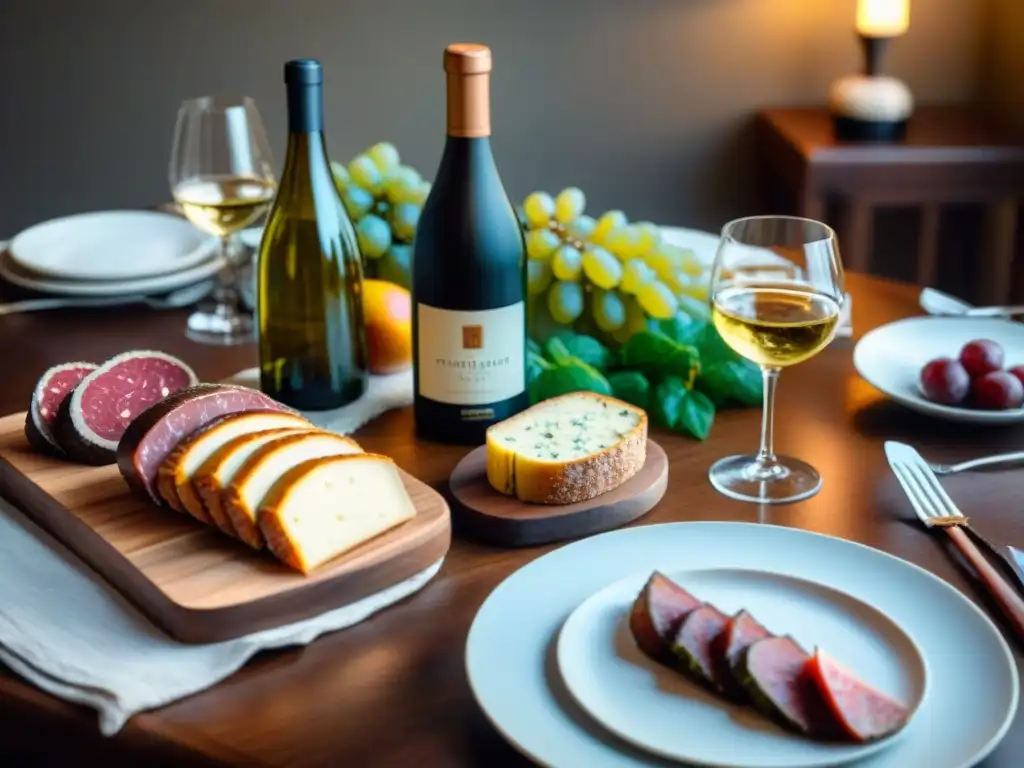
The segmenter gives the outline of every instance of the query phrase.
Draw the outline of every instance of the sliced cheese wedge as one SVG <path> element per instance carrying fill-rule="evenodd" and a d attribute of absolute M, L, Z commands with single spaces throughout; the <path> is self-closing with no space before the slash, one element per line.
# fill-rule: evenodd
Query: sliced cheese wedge
<path fill-rule="evenodd" d="M 223 503 L 222 496 L 224 490 L 233 479 L 249 457 L 264 445 L 282 436 L 318 431 L 311 427 L 306 428 L 296 427 L 275 429 L 241 435 L 230 440 L 213 454 L 193 475 L 193 485 L 202 502 L 203 506 L 210 515 L 215 525 L 222 531 L 232 536 L 238 537 Z"/>
<path fill-rule="evenodd" d="M 313 459 L 349 454 L 362 453 L 362 448 L 351 438 L 323 431 L 285 436 L 271 441 L 256 450 L 244 463 L 222 493 L 222 502 L 238 538 L 255 548 L 263 548 L 264 540 L 257 525 L 257 512 L 265 497 L 277 481 L 287 472 L 303 462 Z"/>
<path fill-rule="evenodd" d="M 543 401 L 489 428 L 486 434 L 486 465 L 488 481 L 495 490 L 526 502 L 557 505 L 581 502 L 612 490 L 633 477 L 645 463 L 648 420 L 644 410 L 619 400 L 590 392 L 576 392 Z"/>
<path fill-rule="evenodd" d="M 295 466 L 279 478 L 260 506 L 258 520 L 269 551 L 284 563 L 304 573 L 308 573 L 324 563 L 413 518 L 416 510 L 393 460 L 381 455 L 365 453 L 310 460 Z"/>
<path fill-rule="evenodd" d="M 277 411 L 243 411 L 224 415 L 214 420 L 198 431 L 182 439 L 159 467 L 157 478 L 157 491 L 165 502 L 177 511 L 186 512 L 208 524 L 214 523 L 191 482 L 194 473 L 222 446 L 237 436 L 274 428 L 303 426 L 312 430 L 313 425 L 306 419 L 296 414 Z"/>

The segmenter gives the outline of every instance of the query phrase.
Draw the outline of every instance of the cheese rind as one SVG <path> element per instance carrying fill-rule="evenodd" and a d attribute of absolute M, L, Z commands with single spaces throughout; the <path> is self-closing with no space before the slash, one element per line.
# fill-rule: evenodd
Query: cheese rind
<path fill-rule="evenodd" d="M 291 412 L 268 411 L 246 411 L 224 415 L 198 431 L 184 438 L 166 458 L 158 468 L 157 487 L 162 498 L 173 508 L 181 512 L 187 512 L 197 519 L 208 524 L 213 524 L 213 519 L 204 506 L 192 483 L 193 474 L 224 444 L 237 436 L 274 428 L 304 425 L 312 430 L 313 425 L 304 418 Z"/>
<path fill-rule="evenodd" d="M 415 517 L 416 510 L 393 461 L 383 455 L 362 453 L 308 460 L 290 469 L 278 479 L 258 509 L 258 523 L 271 553 L 292 568 L 307 573 L 336 557 Z"/>
<path fill-rule="evenodd" d="M 257 513 L 265 498 L 281 477 L 296 466 L 308 460 L 362 452 L 362 448 L 350 438 L 330 432 L 317 431 L 280 437 L 260 447 L 248 458 L 222 494 L 222 502 L 238 538 L 256 549 L 262 548 L 265 542 L 257 524 Z"/>
<path fill-rule="evenodd" d="M 556 505 L 575 503 L 592 499 L 621 485 L 637 473 L 645 462 L 648 420 L 644 410 L 619 400 L 590 392 L 578 392 L 546 400 L 488 429 L 486 440 L 487 475 L 490 485 L 499 492 L 526 502 Z"/>
<path fill-rule="evenodd" d="M 193 477 L 193 484 L 206 510 L 217 527 L 222 531 L 234 537 L 238 536 L 223 503 L 223 492 L 243 466 L 246 460 L 261 447 L 282 436 L 318 431 L 310 425 L 308 428 L 295 427 L 274 429 L 238 436 L 229 441 L 214 453 L 196 472 Z"/>

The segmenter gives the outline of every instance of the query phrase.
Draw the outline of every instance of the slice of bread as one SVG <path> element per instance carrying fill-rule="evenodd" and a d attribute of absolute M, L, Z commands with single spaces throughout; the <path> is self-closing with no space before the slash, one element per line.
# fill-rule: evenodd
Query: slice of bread
<path fill-rule="evenodd" d="M 160 465 L 157 476 L 158 493 L 168 505 L 180 512 L 187 512 L 202 522 L 213 524 L 212 517 L 204 507 L 201 500 L 192 483 L 193 474 L 221 447 L 236 436 L 282 427 L 306 427 L 313 430 L 313 425 L 301 416 L 289 412 L 251 410 L 227 414 L 212 421 L 204 427 L 181 440 Z"/>
<path fill-rule="evenodd" d="M 283 475 L 296 466 L 308 460 L 333 456 L 362 453 L 362 448 L 351 438 L 324 431 L 317 431 L 276 438 L 256 450 L 244 463 L 222 493 L 222 501 L 237 537 L 256 549 L 264 547 L 264 540 L 257 524 L 257 512 L 270 490 Z"/>
<path fill-rule="evenodd" d="M 306 573 L 415 516 L 416 510 L 393 461 L 384 455 L 362 453 L 308 460 L 292 468 L 279 478 L 259 507 L 258 522 L 270 552 L 287 565 Z"/>
<path fill-rule="evenodd" d="M 495 490 L 525 502 L 554 505 L 576 503 L 594 498 L 619 486 L 634 476 L 645 463 L 648 420 L 644 410 L 619 400 L 590 392 L 577 392 L 545 400 L 506 420 L 490 427 L 486 435 L 487 480 Z"/>
<path fill-rule="evenodd" d="M 223 503 L 223 491 L 230 483 L 249 457 L 262 446 L 282 436 L 318 431 L 311 427 L 306 428 L 296 427 L 272 429 L 238 436 L 229 441 L 214 453 L 193 475 L 193 485 L 201 500 L 204 507 L 217 527 L 222 531 L 237 538 L 236 533 Z"/>

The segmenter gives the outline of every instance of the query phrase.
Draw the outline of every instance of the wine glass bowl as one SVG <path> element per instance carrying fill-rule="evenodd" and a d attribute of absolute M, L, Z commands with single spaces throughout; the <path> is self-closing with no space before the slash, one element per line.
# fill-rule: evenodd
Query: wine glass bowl
<path fill-rule="evenodd" d="M 761 366 L 764 383 L 764 403 L 761 448 L 756 454 L 727 457 L 716 462 L 708 472 L 711 484 L 722 493 L 736 499 L 766 503 L 786 503 L 808 498 L 821 489 L 821 477 L 813 467 L 797 458 L 774 455 L 774 393 L 781 369 L 806 361 L 826 347 L 836 334 L 844 296 L 844 278 L 836 235 L 827 225 L 805 218 L 781 216 L 755 216 L 729 222 L 724 227 L 712 271 L 710 293 L 713 323 L 726 344 L 741 356 Z"/>
<path fill-rule="evenodd" d="M 269 208 L 277 188 L 271 152 L 255 101 L 247 97 L 207 96 L 184 101 L 178 111 L 169 171 L 169 179 L 173 197 L 188 220 L 199 229 L 220 239 L 224 264 L 210 301 L 199 306 L 188 319 L 186 335 L 197 342 L 225 345 L 247 342 L 253 339 L 254 323 L 251 311 L 242 299 L 238 283 L 239 265 L 230 241 L 234 234 L 254 224 Z"/>

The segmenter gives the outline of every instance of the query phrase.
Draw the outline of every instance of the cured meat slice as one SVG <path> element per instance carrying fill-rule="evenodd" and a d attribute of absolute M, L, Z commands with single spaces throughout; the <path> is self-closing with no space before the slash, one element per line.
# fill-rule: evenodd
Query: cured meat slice
<path fill-rule="evenodd" d="M 228 514 L 223 505 L 222 493 L 248 458 L 260 447 L 281 436 L 315 430 L 298 428 L 279 428 L 242 435 L 234 438 L 217 450 L 197 471 L 193 477 L 193 485 L 198 493 L 204 507 L 220 530 L 232 536 L 237 536 Z"/>
<path fill-rule="evenodd" d="M 758 710 L 784 727 L 809 736 L 825 740 L 842 739 L 842 734 L 838 723 L 805 670 L 811 657 L 789 636 L 774 636 L 754 642 L 742 653 L 736 669 L 738 679 L 750 695 L 753 704 Z"/>
<path fill-rule="evenodd" d="M 722 685 L 718 679 L 712 651 L 712 643 L 722 632 L 729 622 L 729 618 L 712 605 L 704 604 L 687 614 L 681 624 L 672 645 L 672 652 L 682 663 L 680 669 L 684 674 L 695 682 L 715 691 L 721 691 Z"/>
<path fill-rule="evenodd" d="M 258 526 L 257 513 L 271 489 L 284 474 L 301 463 L 314 459 L 343 455 L 362 453 L 362 449 L 353 439 L 329 432 L 315 432 L 281 437 L 266 444 L 253 453 L 224 492 L 223 503 L 229 515 L 233 528 L 240 539 L 255 548 L 263 548 L 264 538 Z"/>
<path fill-rule="evenodd" d="M 253 410 L 222 415 L 182 440 L 158 468 L 157 489 L 160 496 L 173 509 L 190 514 L 206 524 L 212 524 L 212 517 L 205 508 L 192 482 L 194 474 L 218 449 L 234 437 L 267 429 L 302 426 L 313 430 L 313 426 L 308 420 L 294 413 L 270 410 Z"/>
<path fill-rule="evenodd" d="M 55 437 L 54 428 L 58 412 L 62 403 L 73 389 L 90 373 L 98 368 L 97 364 L 86 362 L 72 362 L 55 366 L 47 370 L 39 379 L 32 395 L 25 423 L 25 434 L 30 445 L 40 452 L 61 456 L 66 455 Z"/>
<path fill-rule="evenodd" d="M 653 660 L 670 665 L 674 662 L 671 646 L 681 623 L 686 615 L 700 606 L 701 602 L 687 591 L 656 570 L 651 575 L 633 604 L 628 624 L 635 641 L 642 652 Z"/>
<path fill-rule="evenodd" d="M 145 494 L 158 504 L 162 504 L 156 485 L 159 467 L 182 439 L 224 414 L 252 410 L 275 410 L 295 413 L 291 409 L 259 391 L 245 387 L 223 384 L 198 384 L 180 391 L 153 405 L 137 417 L 124 433 L 117 447 L 117 462 L 122 475 L 133 490 Z"/>
<path fill-rule="evenodd" d="M 715 669 L 715 678 L 720 685 L 723 692 L 735 701 L 746 701 L 748 696 L 745 690 L 736 679 L 734 672 L 743 652 L 756 641 L 771 637 L 771 633 L 745 610 L 741 610 L 728 620 L 725 627 L 714 640 L 710 649 Z"/>
<path fill-rule="evenodd" d="M 115 463 L 118 442 L 130 423 L 147 408 L 174 393 L 197 382 L 196 373 L 183 362 L 162 352 L 144 350 L 125 352 L 111 359 L 87 375 L 62 402 L 55 423 L 55 433 L 58 443 L 71 458 L 83 463 L 99 465 Z"/>
<path fill-rule="evenodd" d="M 807 664 L 808 675 L 846 736 L 856 742 L 865 742 L 884 738 L 900 730 L 906 723 L 909 717 L 909 710 L 905 705 L 860 680 L 821 649 L 817 649 Z"/>

